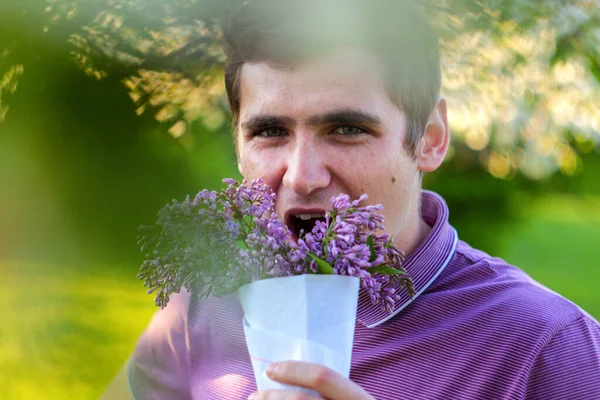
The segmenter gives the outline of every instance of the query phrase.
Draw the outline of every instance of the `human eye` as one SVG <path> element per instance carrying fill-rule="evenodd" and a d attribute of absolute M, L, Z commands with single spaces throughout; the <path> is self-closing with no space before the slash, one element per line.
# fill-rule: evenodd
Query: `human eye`
<path fill-rule="evenodd" d="M 287 133 L 284 129 L 273 127 L 272 128 L 268 128 L 255 132 L 253 136 L 257 137 L 272 138 L 282 137 L 287 135 Z"/>
<path fill-rule="evenodd" d="M 353 126 L 339 126 L 332 132 L 338 135 L 349 137 L 362 135 L 367 133 L 367 131 L 359 127 Z"/>

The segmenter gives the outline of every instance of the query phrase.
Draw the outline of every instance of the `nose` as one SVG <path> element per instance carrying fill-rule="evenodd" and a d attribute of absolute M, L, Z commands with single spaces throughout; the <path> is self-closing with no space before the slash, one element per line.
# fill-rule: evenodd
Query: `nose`
<path fill-rule="evenodd" d="M 308 140 L 304 140 L 296 144 L 287 162 L 287 167 L 283 179 L 283 185 L 299 195 L 306 196 L 320 189 L 328 187 L 331 181 L 331 174 L 327 167 L 327 161 L 317 145 Z"/>

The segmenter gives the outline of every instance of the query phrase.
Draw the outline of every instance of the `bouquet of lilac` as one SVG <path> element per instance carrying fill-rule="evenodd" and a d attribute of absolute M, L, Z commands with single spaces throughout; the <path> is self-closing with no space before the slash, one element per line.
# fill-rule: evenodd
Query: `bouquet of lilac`
<path fill-rule="evenodd" d="M 331 210 L 315 221 L 310 231 L 297 228 L 304 225 L 302 219 L 293 225 L 294 233 L 274 212 L 275 195 L 261 179 L 239 183 L 232 179 L 225 179 L 226 188 L 218 192 L 203 190 L 192 199 L 188 197 L 182 202 L 173 201 L 158 213 L 158 227 L 144 227 L 138 242 L 147 253 L 138 276 L 148 288 L 148 293 L 155 293 L 155 303 L 162 308 L 167 305 L 170 295 L 185 288 L 201 298 L 227 295 L 235 292 L 244 285 L 261 279 L 307 274 L 334 274 L 358 277 L 361 285 L 369 294 L 373 303 L 391 313 L 403 287 L 413 295 L 413 283 L 401 266 L 405 255 L 392 243 L 392 239 L 384 230 L 381 205 L 358 206 L 368 197 L 364 195 L 353 201 L 345 193 L 332 198 Z"/>

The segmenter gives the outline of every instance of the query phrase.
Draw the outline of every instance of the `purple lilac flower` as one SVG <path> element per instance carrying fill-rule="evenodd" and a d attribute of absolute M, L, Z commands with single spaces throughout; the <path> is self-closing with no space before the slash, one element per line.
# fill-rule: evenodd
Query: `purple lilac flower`
<path fill-rule="evenodd" d="M 349 195 L 341 194 L 331 199 L 332 211 L 326 214 L 326 223 L 317 222 L 312 231 L 301 236 L 298 242 L 301 248 L 327 261 L 332 267 L 335 274 L 360 277 L 362 286 L 369 294 L 373 303 L 380 305 L 386 312 L 393 312 L 395 304 L 399 299 L 399 289 L 405 288 L 412 297 L 414 289 L 411 281 L 401 267 L 405 255 L 391 243 L 389 234 L 381 233 L 385 229 L 383 225 L 384 219 L 379 212 L 384 208 L 380 205 L 368 205 L 360 208 L 359 204 L 368 199 L 367 195 L 362 195 L 358 200 L 350 201 Z M 311 260 L 309 266 L 311 272 L 316 272 L 316 263 Z"/>
<path fill-rule="evenodd" d="M 345 193 L 332 198 L 332 210 L 326 214 L 324 221 L 317 220 L 311 232 L 301 232 L 296 244 L 289 229 L 277 216 L 274 210 L 276 196 L 261 179 L 239 183 L 232 179 L 224 179 L 226 186 L 221 192 L 203 190 L 190 200 L 189 196 L 181 203 L 174 201 L 163 208 L 158 215 L 157 228 L 145 228 L 138 242 L 144 251 L 148 251 L 138 276 L 148 288 L 148 293 L 155 293 L 155 303 L 162 308 L 167 305 L 170 295 L 186 288 L 201 298 L 226 295 L 234 292 L 244 284 L 260 279 L 320 272 L 315 256 L 329 265 L 331 273 L 358 277 L 374 303 L 391 313 L 399 297 L 399 290 L 404 288 L 412 295 L 412 282 L 401 268 L 404 254 L 392 244 L 389 235 L 384 233 L 383 218 L 380 205 L 360 207 L 359 204 L 367 199 L 366 194 L 353 201 Z"/>

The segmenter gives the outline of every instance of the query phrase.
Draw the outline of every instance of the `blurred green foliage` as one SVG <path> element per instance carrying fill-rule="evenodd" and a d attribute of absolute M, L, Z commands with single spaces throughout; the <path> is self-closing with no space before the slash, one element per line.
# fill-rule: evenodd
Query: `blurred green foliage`
<path fill-rule="evenodd" d="M 118 78 L 109 77 L 100 81 L 83 74 L 70 57 L 72 49 L 68 43 L 57 43 L 43 35 L 27 42 L 31 51 L 24 51 L 21 59 L 26 71 L 15 92 L 8 97 L 10 110 L 0 128 L 0 176 L 3 189 L 0 198 L 0 215 L 2 219 L 0 256 L 6 258 L 60 259 L 61 255 L 83 258 L 96 257 L 119 260 L 138 254 L 135 239 L 138 224 L 153 221 L 157 210 L 173 197 L 180 198 L 203 187 L 216 187 L 223 175 L 236 175 L 235 160 L 230 134 L 225 126 L 216 130 L 207 130 L 201 120 L 195 122 L 192 133 L 185 138 L 177 139 L 167 133 L 167 127 L 148 115 L 137 116 L 132 103 Z"/>
<path fill-rule="evenodd" d="M 153 223 L 157 212 L 166 202 L 206 188 L 217 188 L 224 176 L 238 176 L 221 79 L 222 55 L 219 50 L 218 16 L 236 0 L 131 1 L 127 0 L 2 0 L 0 7 L 0 311 L 5 320 L 0 326 L 0 399 L 96 398 L 123 363 L 155 308 L 134 275 L 142 258 L 135 241 L 138 225 Z M 426 176 L 424 186 L 441 193 L 450 205 L 452 223 L 462 238 L 474 246 L 505 258 L 600 318 L 597 244 L 600 240 L 600 173 L 598 108 L 588 109 L 600 92 L 600 38 L 597 8 L 592 1 L 485 0 L 477 1 L 432 1 L 447 57 L 445 94 L 449 100 L 455 145 L 441 170 Z M 576 106 L 576 112 L 560 102 L 562 94 Z M 536 50 L 527 45 L 516 46 L 523 41 L 545 44 Z M 459 86 L 460 70 L 471 81 Z M 505 119 L 509 109 L 517 110 L 512 119 Z M 495 62 L 486 56 L 500 54 Z"/>

